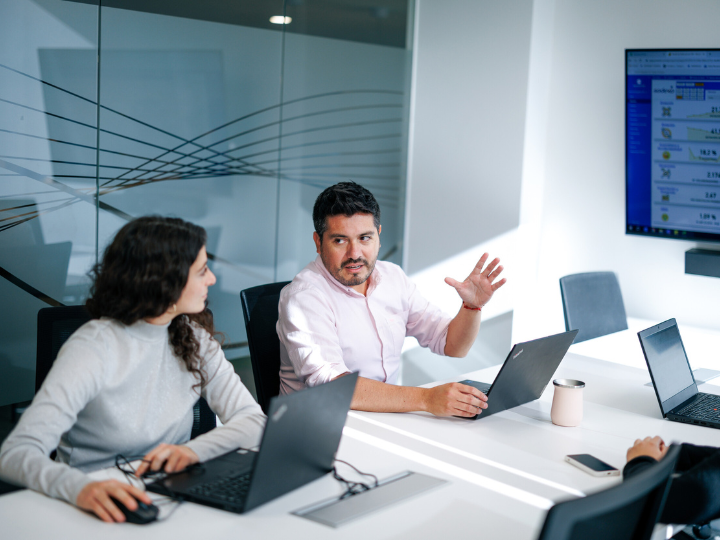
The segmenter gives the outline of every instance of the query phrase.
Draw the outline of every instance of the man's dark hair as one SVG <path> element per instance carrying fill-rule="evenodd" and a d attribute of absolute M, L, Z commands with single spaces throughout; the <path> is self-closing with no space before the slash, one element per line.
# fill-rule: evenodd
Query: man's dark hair
<path fill-rule="evenodd" d="M 321 239 L 327 228 L 327 223 L 326 219 L 328 216 L 343 215 L 350 217 L 358 213 L 372 214 L 375 228 L 379 230 L 380 222 L 380 207 L 371 192 L 357 183 L 351 182 L 341 182 L 327 188 L 316 199 L 313 210 L 313 219 L 315 230 Z"/>

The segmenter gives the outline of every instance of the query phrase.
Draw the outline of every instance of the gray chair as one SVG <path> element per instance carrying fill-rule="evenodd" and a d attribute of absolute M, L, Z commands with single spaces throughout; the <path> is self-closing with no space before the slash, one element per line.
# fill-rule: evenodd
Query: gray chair
<path fill-rule="evenodd" d="M 665 457 L 658 463 L 618 485 L 585 497 L 559 503 L 549 510 L 538 540 L 649 540 L 661 514 L 673 472 L 680 450 L 680 445 L 671 445 Z"/>
<path fill-rule="evenodd" d="M 560 285 L 566 331 L 578 329 L 579 331 L 574 342 L 577 343 L 612 333 L 628 329 L 627 318 L 617 277 L 614 272 L 590 272 L 570 275 L 560 278 Z"/>

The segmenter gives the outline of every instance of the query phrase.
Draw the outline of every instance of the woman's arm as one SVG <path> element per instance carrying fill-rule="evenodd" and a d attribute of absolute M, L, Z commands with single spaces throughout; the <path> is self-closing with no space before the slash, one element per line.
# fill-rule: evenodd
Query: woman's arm
<path fill-rule="evenodd" d="M 223 426 L 215 429 L 190 441 L 185 445 L 198 455 L 200 462 L 207 460 L 240 447 L 251 448 L 259 445 L 264 427 L 266 418 L 260 407 L 243 384 L 231 365 L 226 359 L 219 344 L 204 331 L 196 330 L 196 333 L 201 340 L 201 352 L 204 352 L 204 366 L 209 380 L 201 392 L 211 408 L 218 416 Z"/>
<path fill-rule="evenodd" d="M 79 492 L 91 481 L 86 474 L 65 464 L 52 461 L 48 456 L 57 446 L 63 433 L 67 432 L 76 423 L 77 415 L 98 393 L 102 383 L 103 368 L 101 347 L 94 338 L 94 333 L 79 329 L 61 349 L 54 365 L 36 396 L 0 449 L 0 477 L 75 505 Z"/>

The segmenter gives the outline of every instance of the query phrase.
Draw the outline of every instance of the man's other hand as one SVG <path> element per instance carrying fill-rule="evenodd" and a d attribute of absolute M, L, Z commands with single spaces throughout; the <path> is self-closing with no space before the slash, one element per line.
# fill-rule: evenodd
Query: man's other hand
<path fill-rule="evenodd" d="M 425 410 L 437 416 L 455 416 L 472 417 L 482 412 L 482 410 L 487 408 L 487 396 L 474 387 L 457 383 L 449 383 L 429 389 L 428 389 L 425 402 Z"/>

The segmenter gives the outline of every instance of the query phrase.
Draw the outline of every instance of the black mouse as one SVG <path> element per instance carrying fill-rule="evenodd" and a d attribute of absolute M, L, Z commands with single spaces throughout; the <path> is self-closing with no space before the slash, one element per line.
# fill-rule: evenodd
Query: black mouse
<path fill-rule="evenodd" d="M 141 501 L 137 500 L 138 508 L 134 511 L 129 510 L 126 506 L 116 499 L 112 498 L 112 501 L 125 516 L 128 523 L 141 524 L 147 524 L 157 520 L 159 511 L 158 507 L 153 504 L 148 504 Z"/>

